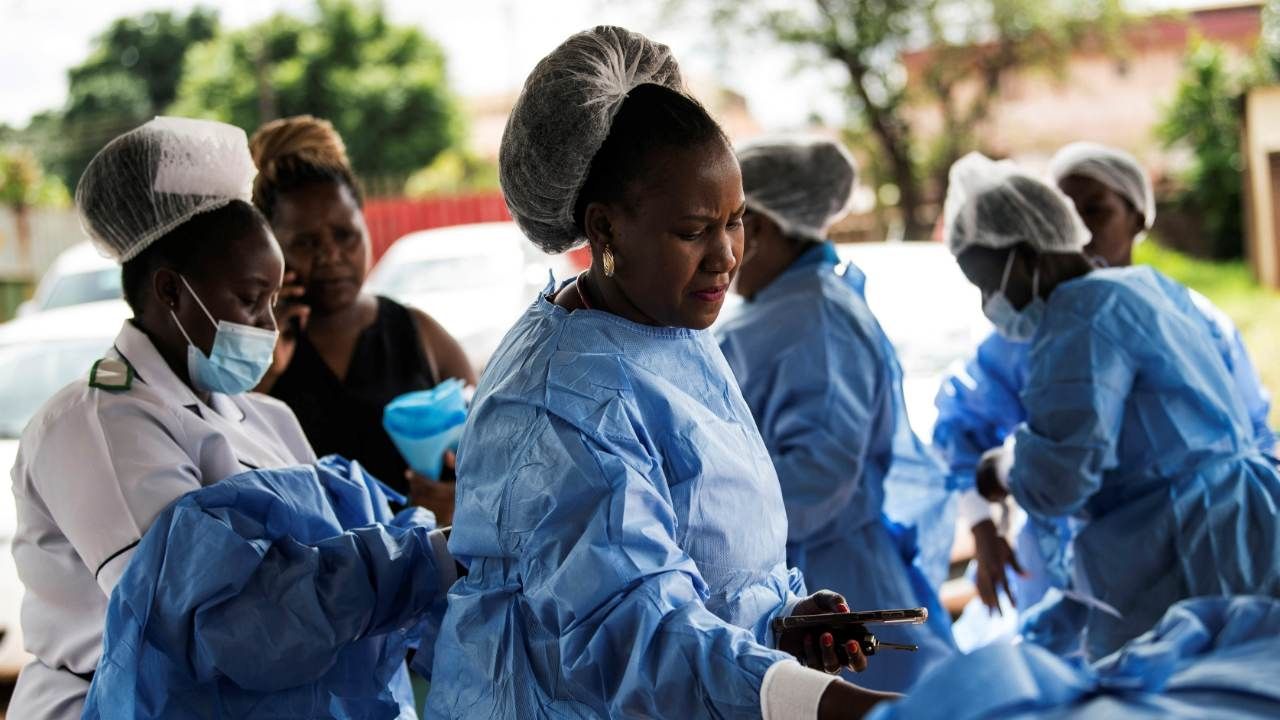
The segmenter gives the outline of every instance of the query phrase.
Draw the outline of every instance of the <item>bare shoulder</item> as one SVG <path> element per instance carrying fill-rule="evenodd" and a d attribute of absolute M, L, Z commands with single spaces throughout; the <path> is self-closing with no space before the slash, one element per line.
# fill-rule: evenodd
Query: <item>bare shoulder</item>
<path fill-rule="evenodd" d="M 439 378 L 458 378 L 470 385 L 477 384 L 477 377 L 460 343 L 436 320 L 423 310 L 413 307 L 407 308 L 419 331 L 424 352 L 434 368 Z"/>

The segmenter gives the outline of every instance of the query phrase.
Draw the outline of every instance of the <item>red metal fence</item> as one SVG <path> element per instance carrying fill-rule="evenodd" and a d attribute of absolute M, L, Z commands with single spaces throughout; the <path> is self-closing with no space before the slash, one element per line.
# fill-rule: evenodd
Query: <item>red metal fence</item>
<path fill-rule="evenodd" d="M 399 238 L 411 232 L 439 227 L 484 222 L 507 221 L 511 219 L 500 192 L 417 199 L 399 198 L 370 198 L 365 202 L 364 215 L 369 232 L 375 261 Z"/>
<path fill-rule="evenodd" d="M 510 217 L 500 192 L 495 192 L 414 199 L 398 197 L 367 198 L 364 207 L 364 214 L 370 237 L 375 263 L 394 242 L 405 235 L 416 231 L 442 227 L 476 223 L 510 221 Z M 591 262 L 590 250 L 583 246 L 566 254 L 575 268 L 585 269 Z"/>

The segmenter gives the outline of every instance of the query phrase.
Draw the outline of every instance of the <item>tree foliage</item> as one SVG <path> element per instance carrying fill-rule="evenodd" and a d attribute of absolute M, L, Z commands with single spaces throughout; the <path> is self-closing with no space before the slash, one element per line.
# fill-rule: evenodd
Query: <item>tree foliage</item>
<path fill-rule="evenodd" d="M 411 175 L 405 183 L 404 190 L 409 197 L 422 197 L 435 195 L 496 190 L 500 188 L 497 162 L 484 159 L 464 150 L 454 148 L 443 152 L 428 166 Z"/>
<path fill-rule="evenodd" d="M 69 186 L 73 187 L 94 154 L 111 138 L 162 112 L 174 101 L 186 51 L 194 44 L 212 38 L 218 30 L 217 16 L 213 11 L 199 8 L 186 15 L 162 11 L 118 19 L 94 39 L 88 59 L 68 71 L 69 88 L 68 99 L 63 108 L 37 115 L 28 126 L 23 138 L 39 150 L 44 163 Z"/>
<path fill-rule="evenodd" d="M 460 121 L 455 102 L 447 88 L 443 49 L 416 28 L 395 26 L 378 5 L 366 7 L 349 0 L 318 0 L 314 20 L 279 15 L 240 31 L 227 33 L 191 49 L 172 113 L 215 119 L 239 125 L 251 133 L 261 123 L 277 117 L 308 113 L 330 119 L 343 137 L 356 171 L 369 175 L 404 175 L 429 164 L 438 154 L 455 144 L 460 134 Z"/>
<path fill-rule="evenodd" d="M 65 187 L 57 178 L 47 176 L 35 155 L 27 147 L 15 146 L 0 146 L 0 206 L 12 212 L 17 230 L 18 258 L 24 265 L 30 261 L 32 238 L 30 211 L 37 206 L 65 206 L 70 200 Z"/>
<path fill-rule="evenodd" d="M 35 207 L 54 207 L 65 206 L 70 200 L 68 191 L 58 178 L 47 175 L 35 154 L 28 148 L 15 145 L 0 147 L 0 205 L 15 211 Z"/>
<path fill-rule="evenodd" d="M 1158 138 L 1168 147 L 1183 147 L 1191 153 L 1191 163 L 1179 179 L 1182 189 L 1174 201 L 1201 222 L 1200 230 L 1206 234 L 1210 251 L 1215 258 L 1235 258 L 1243 255 L 1243 161 L 1241 145 L 1241 97 L 1250 85 L 1261 80 L 1271 59 L 1262 57 L 1263 63 L 1255 67 L 1233 68 L 1222 46 L 1201 40 L 1194 40 L 1183 62 L 1183 73 L 1173 100 L 1157 130 Z"/>
<path fill-rule="evenodd" d="M 976 145 L 976 132 L 987 119 L 1010 71 L 1037 67 L 1058 69 L 1073 48 L 1090 41 L 1112 51 L 1118 47 L 1116 39 L 1126 17 L 1118 0 L 800 0 L 792 3 L 767 0 L 703 0 L 698 6 L 710 9 L 717 19 L 736 22 L 738 26 L 764 32 L 771 40 L 795 47 L 810 60 L 844 69 L 854 138 L 864 140 L 872 158 L 873 181 L 896 186 L 889 195 L 897 197 L 909 239 L 923 238 L 933 218 L 922 213 L 931 194 L 935 199 L 945 192 L 945 172 L 953 161 Z M 910 108 L 917 103 L 935 104 L 941 114 L 944 130 L 934 139 L 924 139 L 910 121 Z M 921 77 L 909 78 L 903 60 L 905 53 L 927 50 L 929 54 Z M 672 6 L 693 7 L 693 0 L 668 0 Z"/>

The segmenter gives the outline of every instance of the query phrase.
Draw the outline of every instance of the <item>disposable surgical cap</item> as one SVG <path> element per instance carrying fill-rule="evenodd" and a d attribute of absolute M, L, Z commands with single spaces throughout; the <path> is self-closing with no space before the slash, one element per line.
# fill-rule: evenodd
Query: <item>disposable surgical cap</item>
<path fill-rule="evenodd" d="M 593 160 L 609 134 L 611 123 L 628 92 L 642 84 L 654 84 L 684 93 L 679 68 L 667 47 L 620 27 L 601 26 L 572 36 L 539 63 L 530 74 L 509 117 L 500 146 L 499 159 L 500 182 L 508 208 L 523 232 L 547 252 L 562 252 L 580 244 L 584 239 L 574 220 L 574 207 Z"/>
<path fill-rule="evenodd" d="M 831 225 L 847 212 L 852 195 L 856 173 L 855 161 L 840 143 L 824 139 L 777 138 L 754 142 L 743 146 L 737 151 L 748 208 L 772 219 L 789 236 L 823 241 Z"/>
<path fill-rule="evenodd" d="M 1150 229 L 1154 222 L 1156 211 L 1151 182 L 1146 172 L 1133 156 L 1123 151 L 1095 143 L 1077 142 L 1065 146 L 1054 155 L 1049 166 L 1049 173 L 1056 185 L 1068 176 L 1077 175 L 1092 179 L 1111 189 L 1131 204 L 1135 210 L 1143 216 L 1145 229 Z"/>
<path fill-rule="evenodd" d="M 1087 244 L 1090 235 L 1068 199 L 1058 190 L 1024 173 L 1009 161 L 993 161 L 978 153 L 969 153 L 950 168 L 948 189 L 944 207 L 944 230 L 947 244 L 955 257 L 974 246 L 999 249 L 1026 242 L 1039 252 L 1061 253 L 1078 252 Z"/>
<path fill-rule="evenodd" d="M 152 243 L 200 213 L 218 209 L 237 199 L 249 202 L 255 170 L 243 129 L 219 122 L 171 117 L 158 117 L 114 139 L 95 156 L 83 174 L 76 189 L 76 202 L 82 225 L 100 251 L 123 263 L 135 257 Z"/>

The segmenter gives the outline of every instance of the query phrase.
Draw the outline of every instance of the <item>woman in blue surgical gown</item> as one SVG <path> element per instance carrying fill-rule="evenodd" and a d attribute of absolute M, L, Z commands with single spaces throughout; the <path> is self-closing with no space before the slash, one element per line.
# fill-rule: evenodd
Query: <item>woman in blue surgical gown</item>
<path fill-rule="evenodd" d="M 864 275 L 853 264 L 841 264 L 832 244 L 824 240 L 827 229 L 845 213 L 854 183 L 855 167 L 845 148 L 828 140 L 779 138 L 756 142 L 738 150 L 747 202 L 744 255 L 735 288 L 747 301 L 718 332 L 723 352 L 736 376 L 777 470 L 788 515 L 787 560 L 803 572 L 808 584 L 838 590 L 853 606 L 866 608 L 927 607 L 931 613 L 928 625 L 882 630 L 882 639 L 919 645 L 918 653 L 884 652 L 857 682 L 871 688 L 900 691 L 954 651 L 949 618 L 942 612 L 934 591 L 917 565 L 916 529 L 895 524 L 883 513 L 887 478 L 891 471 L 921 474 L 920 485 L 943 490 L 944 470 L 912 432 L 906 414 L 896 353 L 863 298 Z"/>
<path fill-rule="evenodd" d="M 460 446 L 456 527 L 450 547 L 470 573 L 453 587 L 439 640 L 428 711 L 434 717 L 844 717 L 856 717 L 883 696 L 801 665 L 774 645 L 772 618 L 839 608 L 802 598 L 803 582 L 785 563 L 786 518 L 771 461 L 736 384 L 707 327 L 716 319 L 741 255 L 743 199 L 738 165 L 721 130 L 684 89 L 668 49 L 621 28 L 601 27 L 571 37 L 534 68 L 507 125 L 501 148 L 501 180 L 508 205 L 524 232 L 544 250 L 561 251 L 589 241 L 593 266 L 576 280 L 541 293 L 505 338 L 482 377 Z M 825 633 L 817 638 L 823 653 L 844 650 L 846 664 L 866 664 L 858 649 Z"/>
<path fill-rule="evenodd" d="M 981 600 L 993 609 L 999 605 L 998 590 L 1005 589 L 1017 608 L 1027 609 L 1040 600 L 1048 586 L 1029 523 L 1017 536 L 1012 549 L 998 536 L 989 506 L 973 487 L 975 470 L 983 453 L 1002 444 L 1015 427 L 1027 418 L 1020 395 L 1026 383 L 1029 342 L 993 331 L 961 369 L 945 378 L 936 400 L 939 413 L 933 436 L 934 446 L 948 459 L 955 484 L 969 488 L 960 498 L 960 520 L 973 530 L 977 565 L 975 578 Z M 1152 226 L 1157 213 L 1150 178 L 1135 158 L 1122 150 L 1080 141 L 1063 147 L 1051 160 L 1048 174 L 1071 201 L 1091 235 L 1083 252 L 1101 267 L 1129 267 L 1135 245 Z M 1247 407 L 1259 449 L 1271 453 L 1276 439 L 1268 424 L 1270 400 L 1239 334 L 1230 319 L 1202 295 L 1189 290 L 1198 309 L 1211 321 L 1214 342 L 1230 371 L 1236 392 Z M 966 613 L 960 634 L 982 634 L 985 613 Z M 1008 573 L 1004 566 L 1013 561 L 1023 573 Z"/>
<path fill-rule="evenodd" d="M 1070 614 L 1083 624 L 1086 654 L 1098 658 L 1149 629 L 1176 600 L 1203 595 L 1280 594 L 1280 535 L 1277 530 L 1280 475 L 1257 447 L 1248 411 L 1234 389 L 1231 374 L 1215 344 L 1211 326 L 1184 288 L 1148 267 L 1097 270 L 1081 252 L 1089 235 L 1062 193 L 997 162 L 972 154 L 953 166 L 946 208 L 946 238 L 965 275 L 982 291 L 985 313 L 1006 336 L 1029 338 L 1028 374 L 1022 397 L 1028 419 L 1016 428 L 1007 488 L 1032 517 L 1051 581 L 1087 602 L 1084 611 Z M 1077 529 L 1068 554 L 1058 518 L 1073 517 Z M 987 499 L 1000 499 L 1004 487 L 984 490 Z"/>

